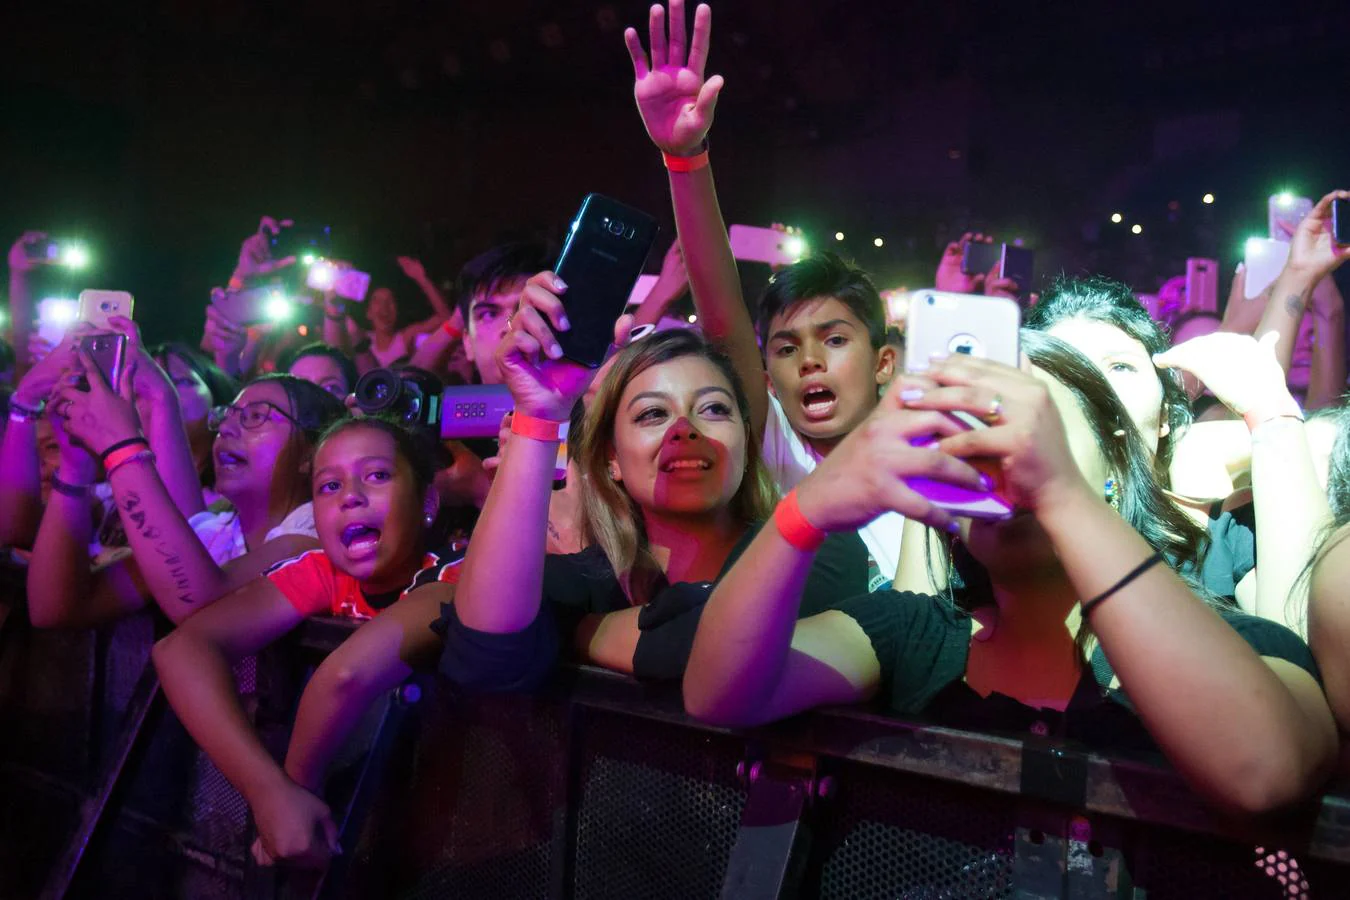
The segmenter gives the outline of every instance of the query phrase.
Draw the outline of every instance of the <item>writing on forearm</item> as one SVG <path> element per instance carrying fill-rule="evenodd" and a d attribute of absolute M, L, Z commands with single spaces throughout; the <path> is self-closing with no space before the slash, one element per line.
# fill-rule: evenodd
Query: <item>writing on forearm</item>
<path fill-rule="evenodd" d="M 153 548 L 165 562 L 174 585 L 177 599 L 182 603 L 191 604 L 195 602 L 185 566 L 181 557 L 167 541 L 161 540 L 163 534 L 159 528 L 149 523 L 139 495 L 133 491 L 127 491 L 121 501 L 120 506 L 123 516 L 145 540 L 152 542 Z"/>

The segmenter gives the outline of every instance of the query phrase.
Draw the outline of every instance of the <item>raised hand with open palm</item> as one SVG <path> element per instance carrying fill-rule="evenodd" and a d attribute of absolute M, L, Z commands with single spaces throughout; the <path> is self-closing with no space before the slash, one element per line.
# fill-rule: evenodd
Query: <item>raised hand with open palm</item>
<path fill-rule="evenodd" d="M 695 11 L 692 40 L 687 40 L 683 0 L 669 0 L 669 31 L 667 35 L 666 10 L 659 4 L 651 6 L 649 24 L 650 59 L 635 28 L 626 28 L 624 36 L 635 70 L 635 99 L 648 134 L 659 149 L 673 155 L 693 155 L 704 141 L 712 124 L 718 95 L 725 82 L 719 74 L 705 80 L 704 73 L 710 40 L 712 12 L 706 4 L 700 4 Z"/>

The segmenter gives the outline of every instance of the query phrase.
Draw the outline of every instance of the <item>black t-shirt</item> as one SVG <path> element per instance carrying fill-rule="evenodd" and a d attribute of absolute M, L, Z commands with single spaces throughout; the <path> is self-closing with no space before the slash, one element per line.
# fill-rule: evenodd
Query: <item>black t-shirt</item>
<path fill-rule="evenodd" d="M 576 554 L 547 556 L 543 574 L 543 600 L 539 614 L 524 630 L 509 634 L 489 634 L 464 627 L 451 604 L 442 606 L 442 618 L 432 627 L 446 639 L 439 670 L 452 682 L 473 690 L 523 691 L 538 685 L 553 669 L 559 657 L 567 652 L 577 627 L 587 615 L 615 612 L 632 607 L 601 548 L 592 546 Z M 681 678 L 702 610 L 717 581 L 667 584 L 638 614 L 641 634 L 634 656 L 634 674 L 644 678 L 675 679 Z M 799 616 L 806 617 L 829 609 L 839 598 L 867 591 L 868 557 L 866 547 L 856 533 L 830 535 L 817 553 L 804 587 Z M 718 581 L 728 572 L 757 534 L 763 523 L 749 528 L 730 553 L 719 574 Z"/>
<path fill-rule="evenodd" d="M 1115 674 L 1099 645 L 1065 711 L 1033 708 L 1000 693 L 981 698 L 964 680 L 972 632 L 969 617 L 945 600 L 924 595 L 889 591 L 855 597 L 833 607 L 854 619 L 868 636 L 881 668 L 881 702 L 897 715 L 921 716 L 943 725 L 965 729 L 1050 734 L 1115 749 L 1155 750 L 1155 745 L 1136 716 L 1124 690 L 1109 687 Z M 1308 646 L 1294 633 L 1280 624 L 1223 608 L 1220 614 L 1260 656 L 1285 659 L 1321 679 Z"/>

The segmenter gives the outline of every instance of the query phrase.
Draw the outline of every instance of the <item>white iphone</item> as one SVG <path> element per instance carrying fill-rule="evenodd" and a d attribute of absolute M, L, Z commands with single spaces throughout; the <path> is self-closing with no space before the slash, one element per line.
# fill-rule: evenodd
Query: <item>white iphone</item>
<path fill-rule="evenodd" d="M 774 229 L 742 225 L 732 225 L 729 230 L 729 238 L 734 257 L 739 261 L 761 262 L 777 267 L 790 265 L 799 261 L 806 253 L 806 244 L 801 235 L 791 234 Z"/>

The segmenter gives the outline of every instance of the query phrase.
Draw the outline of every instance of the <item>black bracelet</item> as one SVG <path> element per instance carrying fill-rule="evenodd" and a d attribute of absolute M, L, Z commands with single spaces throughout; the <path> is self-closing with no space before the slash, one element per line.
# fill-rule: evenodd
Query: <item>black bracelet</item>
<path fill-rule="evenodd" d="M 53 473 L 50 478 L 52 490 L 69 497 L 82 498 L 87 498 L 93 485 L 76 485 L 61 480 L 57 474 Z"/>
<path fill-rule="evenodd" d="M 17 413 L 24 418 L 31 419 L 40 418 L 46 407 L 46 401 L 40 401 L 36 407 L 30 407 L 18 402 L 11 398 L 9 405 L 10 413 Z"/>
<path fill-rule="evenodd" d="M 148 440 L 141 436 L 136 436 L 115 443 L 104 450 L 100 455 L 100 460 L 106 464 L 108 457 L 113 453 L 124 448 L 139 444 L 149 446 Z"/>
<path fill-rule="evenodd" d="M 1081 615 L 1085 620 L 1095 608 L 1159 563 L 1165 561 L 1162 552 L 1156 551 L 1104 592 L 1081 604 Z"/>

